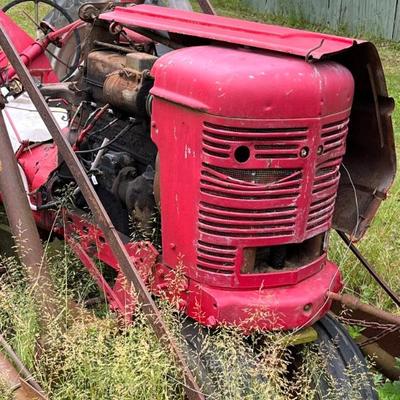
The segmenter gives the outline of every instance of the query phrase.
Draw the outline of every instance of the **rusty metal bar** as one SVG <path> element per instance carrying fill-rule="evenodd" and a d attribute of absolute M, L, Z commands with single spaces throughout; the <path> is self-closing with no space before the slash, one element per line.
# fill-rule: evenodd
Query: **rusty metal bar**
<path fill-rule="evenodd" d="M 15 400 L 48 400 L 44 395 L 33 388 L 29 385 L 21 378 L 16 370 L 9 360 L 0 352 L 0 376 L 1 380 L 7 387 Z"/>
<path fill-rule="evenodd" d="M 332 300 L 340 303 L 344 306 L 354 311 L 359 310 L 368 314 L 378 319 L 400 326 L 400 316 L 395 315 L 368 304 L 364 303 L 358 298 L 354 296 L 347 294 L 342 295 L 337 293 L 332 292 L 328 292 L 327 297 Z"/>
<path fill-rule="evenodd" d="M 5 122 L 2 111 L 0 110 L 0 189 L 10 228 L 12 234 L 15 242 L 20 260 L 25 267 L 29 284 L 32 289 L 32 293 L 40 311 L 41 328 L 48 326 L 48 319 L 55 318 L 58 314 L 55 302 L 56 297 L 53 288 L 52 281 L 45 263 L 42 245 L 23 184 Z M 0 102 L 0 109 L 4 109 L 4 104 Z"/>
<path fill-rule="evenodd" d="M 113 252 L 125 277 L 136 289 L 142 309 L 160 341 L 164 343 L 170 350 L 177 364 L 182 370 L 185 380 L 185 387 L 187 398 L 195 400 L 201 400 L 205 398 L 196 382 L 192 373 L 189 369 L 182 353 L 163 320 L 162 316 L 144 283 L 140 277 L 119 235 L 93 187 L 85 171 L 67 140 L 63 135 L 46 102 L 37 87 L 28 70 L 21 60 L 16 50 L 4 29 L 0 26 L 0 46 L 11 64 L 15 69 L 18 76 L 45 124 L 79 187 L 97 223 L 101 229 Z"/>
<path fill-rule="evenodd" d="M 133 48 L 129 47 L 125 47 L 109 43 L 96 40 L 94 40 L 93 43 L 96 47 L 97 46 L 109 49 L 116 51 L 126 53 L 130 53 L 135 52 L 138 51 Z"/>
<path fill-rule="evenodd" d="M 0 333 L 0 344 L 9 357 L 19 373 L 25 381 L 44 397 L 46 396 L 44 391 L 33 377 L 31 373 L 28 370 L 14 351 L 2 335 Z"/>
<path fill-rule="evenodd" d="M 54 299 L 53 294 L 51 280 L 44 265 L 43 250 L 42 245 L 18 168 L 15 156 L 5 123 L 2 111 L 0 112 L 0 191 L 10 226 L 20 259 L 27 269 L 30 286 L 34 289 L 34 297 L 40 310 L 41 319 L 43 324 L 47 324 L 47 316 L 56 316 L 56 308 L 53 303 Z M 0 333 L 0 344 L 18 369 L 21 375 L 32 388 L 45 398 L 44 392 Z M 4 104 L 0 104 L 0 108 L 4 108 Z"/>
<path fill-rule="evenodd" d="M 372 343 L 365 346 L 361 346 L 361 349 L 364 354 L 374 360 L 374 363 L 378 370 L 380 370 L 385 376 L 394 381 L 400 380 L 400 370 L 397 366 L 396 358 L 387 352 L 377 343 Z M 362 342 L 366 341 L 369 339 L 361 334 L 356 340 L 359 345 L 362 345 Z"/>
<path fill-rule="evenodd" d="M 178 49 L 183 48 L 184 46 L 158 33 L 151 30 L 137 27 L 132 27 L 130 29 L 139 34 L 143 36 L 145 36 L 158 43 L 162 44 L 175 50 Z"/>
<path fill-rule="evenodd" d="M 198 0 L 198 3 L 204 14 L 216 15 L 216 13 L 210 1 L 208 0 Z"/>
<path fill-rule="evenodd" d="M 369 263 L 357 248 L 344 232 L 338 231 L 337 232 L 340 237 L 344 242 L 350 249 L 360 262 L 367 270 L 375 280 L 382 288 L 388 295 L 397 306 L 400 307 L 400 298 L 390 287 L 376 271 L 374 267 Z"/>

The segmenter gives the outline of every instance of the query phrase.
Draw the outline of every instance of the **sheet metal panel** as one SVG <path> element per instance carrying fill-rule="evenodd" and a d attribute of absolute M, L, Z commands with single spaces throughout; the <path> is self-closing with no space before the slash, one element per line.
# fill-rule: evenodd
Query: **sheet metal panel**
<path fill-rule="evenodd" d="M 283 27 L 274 25 L 270 25 L 224 17 L 214 16 L 147 5 L 142 5 L 127 8 L 117 7 L 112 12 L 101 14 L 100 19 L 117 22 L 132 28 L 136 27 L 164 31 L 223 42 L 231 43 L 263 49 L 287 53 L 304 57 L 310 53 L 314 59 L 318 59 L 325 55 L 342 51 L 351 47 L 358 42 L 353 39 Z"/>

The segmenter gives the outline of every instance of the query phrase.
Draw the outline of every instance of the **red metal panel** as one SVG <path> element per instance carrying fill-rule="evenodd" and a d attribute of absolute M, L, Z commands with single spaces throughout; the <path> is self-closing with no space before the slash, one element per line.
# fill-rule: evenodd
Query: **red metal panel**
<path fill-rule="evenodd" d="M 158 79 L 151 93 L 158 97 L 200 111 L 204 111 L 210 114 L 233 118 L 258 119 L 275 119 L 274 128 L 288 128 L 286 119 L 297 120 L 291 122 L 290 128 L 294 132 L 285 134 L 295 136 L 304 135 L 304 132 L 296 132 L 294 128 L 305 129 L 304 120 L 341 112 L 350 109 L 352 102 L 353 85 L 347 82 L 352 77 L 347 69 L 335 63 L 320 63 L 316 66 L 301 59 L 284 55 L 215 46 L 195 46 L 168 53 L 160 58 L 153 68 L 151 73 Z M 272 132 L 266 131 L 264 135 L 270 136 Z M 256 122 L 252 128 L 260 128 Z"/>
<path fill-rule="evenodd" d="M 292 54 L 304 57 L 311 54 L 316 60 L 327 54 L 336 53 L 351 47 L 358 42 L 353 39 L 283 27 L 252 22 L 224 17 L 215 16 L 180 10 L 147 5 L 140 5 L 132 7 L 116 7 L 114 11 L 100 15 L 100 19 L 117 22 L 129 27 L 138 27 L 164 31 L 219 41 Z"/>
<path fill-rule="evenodd" d="M 331 287 L 334 292 L 338 292 L 342 288 L 341 277 L 336 265 L 328 261 L 311 279 L 302 281 L 295 285 L 284 285 L 271 289 L 262 287 L 258 289 L 248 290 L 243 289 L 235 290 L 226 290 L 191 281 L 187 291 L 190 295 L 187 300 L 186 311 L 187 315 L 205 325 L 212 327 L 221 324 L 240 326 L 246 330 L 263 329 L 267 330 L 282 329 L 293 329 L 310 325 L 318 320 L 330 310 L 331 302 L 326 299 L 326 289 Z"/>
<path fill-rule="evenodd" d="M 160 58 L 151 70 L 155 78 L 152 114 L 152 137 L 159 149 L 161 202 L 163 241 L 163 260 L 171 269 L 183 264 L 190 283 L 185 300 L 187 313 L 199 321 L 199 315 L 206 316 L 200 322 L 211 325 L 223 322 L 234 323 L 249 317 L 245 310 L 267 310 L 281 320 L 271 324 L 265 316 L 254 325 L 267 328 L 278 327 L 291 328 L 310 323 L 313 317 L 319 317 L 330 308 L 324 297 L 329 287 L 340 288 L 340 275 L 336 266 L 326 261 L 326 253 L 297 267 L 249 273 L 243 270 L 248 251 L 273 246 L 300 243 L 330 229 L 339 178 L 339 168 L 344 152 L 355 83 L 349 71 L 341 65 L 331 62 L 308 63 L 295 57 L 214 46 L 198 46 L 174 51 Z M 309 314 L 300 304 L 312 304 L 313 312 Z M 240 148 L 248 149 L 242 160 L 237 153 Z"/>
<path fill-rule="evenodd" d="M 309 63 L 297 58 L 212 46 L 198 46 L 175 51 L 160 58 L 152 69 L 155 80 L 152 120 L 153 126 L 152 137 L 158 146 L 160 157 L 160 174 L 164 261 L 171 266 L 176 265 L 181 256 L 191 279 L 217 287 L 254 288 L 294 284 L 314 274 L 324 262 L 325 258 L 295 270 L 264 274 L 241 274 L 246 249 L 302 242 L 330 229 L 339 179 L 339 169 L 345 149 L 345 141 L 354 88 L 353 78 L 347 69 L 333 62 Z M 237 152 L 244 148 L 248 153 L 246 159 L 237 159 Z"/>
<path fill-rule="evenodd" d="M 0 23 L 4 29 L 8 32 L 12 32 L 15 45 L 16 48 L 20 53 L 35 41 L 14 22 L 8 15 L 1 11 L 0 12 Z M 5 59 L 5 56 L 2 54 L 1 60 Z M 3 63 L 2 66 L 6 66 Z"/>
<path fill-rule="evenodd" d="M 90 273 L 94 278 L 107 297 L 111 308 L 121 313 L 127 320 L 131 320 L 136 304 L 136 300 L 132 296 L 133 290 L 128 284 L 109 245 L 105 240 L 103 232 L 97 227 L 80 215 L 63 210 L 65 211 L 64 219 L 65 223 L 63 228 L 58 225 L 54 228 L 56 234 L 62 235 L 66 238 L 72 249 L 86 267 Z M 132 243 L 130 242 L 125 244 L 127 252 L 137 267 L 140 275 L 145 282 L 147 282 L 151 272 L 155 266 L 158 253 L 154 247 L 148 242 L 138 242 Z M 117 277 L 114 285 L 108 284 L 103 275 L 96 266 L 95 260 L 99 260 L 114 269 L 117 273 Z M 37 213 L 38 224 L 43 226 L 43 224 L 50 213 Z"/>
<path fill-rule="evenodd" d="M 23 152 L 18 159 L 18 161 L 25 173 L 28 181 L 30 191 L 34 192 L 47 182 L 51 174 L 58 166 L 58 148 L 53 144 L 45 144 L 33 147 L 28 150 Z"/>

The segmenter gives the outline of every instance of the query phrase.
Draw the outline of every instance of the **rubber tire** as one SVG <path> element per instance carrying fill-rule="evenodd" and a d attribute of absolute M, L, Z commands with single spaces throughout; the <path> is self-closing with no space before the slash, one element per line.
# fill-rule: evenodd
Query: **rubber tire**
<path fill-rule="evenodd" d="M 74 34 L 76 45 L 75 60 L 73 65 L 71 67 L 69 72 L 60 79 L 61 82 L 66 81 L 74 72 L 78 68 L 81 54 L 81 40 L 78 32 L 75 29 Z M 65 18 L 68 22 L 70 24 L 74 22 L 71 16 L 60 6 L 56 3 L 50 0 L 38 0 L 38 2 L 46 4 L 60 12 Z M 35 3 L 35 0 L 13 0 L 5 5 L 2 9 L 3 13 L 7 13 L 11 8 L 23 3 Z"/>
<path fill-rule="evenodd" d="M 350 336 L 345 328 L 335 319 L 328 315 L 315 324 L 314 327 L 318 333 L 319 337 L 317 343 L 322 345 L 321 348 L 328 352 L 330 357 L 335 353 L 334 362 L 327 363 L 327 367 L 329 375 L 337 384 L 338 389 L 345 385 L 351 387 L 352 383 L 346 373 L 349 369 L 357 375 L 362 376 L 366 376 L 369 378 L 363 381 L 360 390 L 360 394 L 363 400 L 378 400 L 378 395 L 370 378 L 370 373 L 364 357 L 359 347 Z M 323 380 L 318 385 L 318 389 L 323 395 L 328 389 L 328 383 Z M 351 400 L 350 398 L 342 397 L 342 400 Z"/>
<path fill-rule="evenodd" d="M 345 372 L 349 369 L 356 374 L 370 377 L 369 370 L 364 357 L 358 346 L 352 339 L 342 325 L 330 316 L 326 316 L 314 325 L 319 337 L 316 343 L 325 351 L 327 351 L 332 362 L 327 363 L 327 372 L 329 375 L 329 381 L 333 381 L 338 389 L 342 389 L 344 385 L 349 387 L 353 384 Z M 186 353 L 190 368 L 195 371 L 198 379 L 207 398 L 212 392 L 214 385 L 210 377 L 203 359 L 199 355 L 201 353 L 203 338 L 208 331 L 189 319 L 184 319 L 181 334 L 186 340 Z M 373 382 L 369 378 L 363 381 L 363 385 L 360 393 L 362 400 L 378 400 L 378 395 L 374 388 Z M 329 384 L 327 380 L 323 379 L 315 383 L 317 394 L 316 400 L 321 399 L 327 399 L 326 395 L 329 391 Z M 353 400 L 352 398 L 343 396 L 340 400 Z"/>

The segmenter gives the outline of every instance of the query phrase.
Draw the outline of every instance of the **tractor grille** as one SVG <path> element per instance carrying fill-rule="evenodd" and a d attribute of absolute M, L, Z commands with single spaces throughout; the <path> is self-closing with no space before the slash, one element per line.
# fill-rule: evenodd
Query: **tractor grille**
<path fill-rule="evenodd" d="M 340 177 L 339 170 L 345 148 L 348 120 L 323 125 L 320 132 L 315 128 L 304 127 L 270 128 L 233 127 L 204 123 L 203 127 L 202 148 L 204 156 L 201 169 L 198 226 L 200 237 L 197 247 L 197 265 L 200 270 L 229 275 L 235 272 L 238 247 L 266 246 L 270 243 L 290 243 L 309 238 L 329 228 L 334 210 L 337 188 Z M 315 158 L 300 155 L 303 149 L 310 150 L 316 135 L 324 149 L 319 154 L 315 166 Z M 249 151 L 249 157 L 243 169 L 235 156 L 235 150 L 244 145 Z M 315 177 L 312 182 L 305 177 Z"/>
<path fill-rule="evenodd" d="M 231 199 L 254 200 L 290 199 L 295 198 L 299 195 L 301 180 L 301 172 L 294 170 L 248 170 L 243 173 L 239 170 L 232 169 L 223 171 L 226 173 L 218 172 L 216 169 L 206 164 L 203 164 L 201 183 L 200 189 L 202 193 L 210 194 L 220 198 Z M 257 178 L 254 180 L 259 182 L 263 180 L 268 181 L 268 183 L 255 183 L 240 178 L 241 174 L 247 178 L 254 176 Z M 237 178 L 232 178 L 232 176 L 237 176 Z"/>
<path fill-rule="evenodd" d="M 219 238 L 220 241 L 230 237 L 239 240 L 256 240 L 272 238 L 289 238 L 294 235 L 297 213 L 296 201 L 300 194 L 303 175 L 301 168 L 232 168 L 219 166 L 218 160 L 232 160 L 234 149 L 243 144 L 250 149 L 252 157 L 257 160 L 270 159 L 298 159 L 300 150 L 307 141 L 307 128 L 282 128 L 264 129 L 238 128 L 205 123 L 203 134 L 203 153 L 211 157 L 211 162 L 203 162 L 201 172 L 200 190 L 203 199 L 200 203 L 198 225 L 200 233 L 205 237 Z M 199 241 L 197 264 L 199 269 L 226 275 L 235 273 L 237 247 L 216 245 L 214 240 Z"/>

